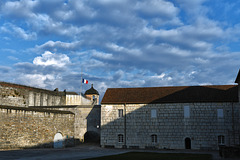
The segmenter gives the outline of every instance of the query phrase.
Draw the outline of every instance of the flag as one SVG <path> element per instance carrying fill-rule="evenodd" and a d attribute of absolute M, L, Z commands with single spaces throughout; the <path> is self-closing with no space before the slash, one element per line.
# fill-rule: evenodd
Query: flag
<path fill-rule="evenodd" d="M 88 84 L 88 80 L 84 79 L 82 79 L 82 83 Z"/>

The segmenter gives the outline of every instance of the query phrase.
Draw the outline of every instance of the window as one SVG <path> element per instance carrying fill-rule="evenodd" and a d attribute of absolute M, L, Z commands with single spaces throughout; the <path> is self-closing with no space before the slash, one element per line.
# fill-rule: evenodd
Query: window
<path fill-rule="evenodd" d="M 120 134 L 118 136 L 118 141 L 119 143 L 123 143 L 123 136 L 124 135 Z"/>
<path fill-rule="evenodd" d="M 151 142 L 153 143 L 157 143 L 157 135 L 153 134 L 152 136 L 151 134 Z"/>
<path fill-rule="evenodd" d="M 151 118 L 156 118 L 157 117 L 157 113 L 156 109 L 152 109 L 151 112 Z"/>
<path fill-rule="evenodd" d="M 224 145 L 225 143 L 225 137 L 223 135 L 219 135 L 218 138 L 218 144 L 220 145 Z"/>
<path fill-rule="evenodd" d="M 217 109 L 217 117 L 219 118 L 223 118 L 224 117 L 223 110 L 224 109 Z"/>
<path fill-rule="evenodd" d="M 118 109 L 118 117 L 123 117 L 123 109 Z"/>
<path fill-rule="evenodd" d="M 184 106 L 184 118 L 190 118 L 190 107 L 188 106 Z"/>

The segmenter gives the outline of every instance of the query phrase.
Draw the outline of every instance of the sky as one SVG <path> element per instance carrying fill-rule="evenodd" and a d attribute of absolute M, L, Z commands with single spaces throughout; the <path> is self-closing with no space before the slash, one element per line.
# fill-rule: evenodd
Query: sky
<path fill-rule="evenodd" d="M 93 84 L 102 97 L 107 88 L 179 86 L 208 85 L 222 85 L 233 84 L 240 67 L 240 0 L 216 0 L 90 0 L 0 0 L 0 81 L 15 83 L 52 90 L 56 88 L 69 91 L 84 92 Z M 81 77 L 88 80 L 90 84 L 84 84 L 81 91 Z"/>

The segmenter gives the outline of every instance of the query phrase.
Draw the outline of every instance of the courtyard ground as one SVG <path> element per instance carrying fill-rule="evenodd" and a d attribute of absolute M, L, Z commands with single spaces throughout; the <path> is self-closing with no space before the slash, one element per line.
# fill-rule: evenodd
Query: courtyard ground
<path fill-rule="evenodd" d="M 106 156 L 111 155 L 115 155 L 130 152 L 146 152 L 167 153 L 181 153 L 202 154 L 211 154 L 213 158 L 213 160 L 225 160 L 219 156 L 217 151 L 207 151 L 185 150 L 143 150 L 121 149 L 114 149 L 102 148 L 97 145 L 89 144 L 84 144 L 79 146 L 71 148 L 59 149 L 35 149 L 13 150 L 0 150 L 0 159 L 25 160 L 33 160 L 31 159 L 40 160 L 56 160 L 54 159 L 63 160 L 77 160 L 90 158 Z M 231 159 L 226 159 L 229 160 L 233 160 Z"/>

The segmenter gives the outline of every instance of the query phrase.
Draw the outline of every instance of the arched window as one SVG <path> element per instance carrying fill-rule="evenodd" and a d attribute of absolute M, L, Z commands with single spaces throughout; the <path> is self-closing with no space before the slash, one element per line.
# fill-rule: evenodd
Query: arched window
<path fill-rule="evenodd" d="M 225 143 L 225 137 L 223 135 L 219 135 L 218 138 L 218 144 L 220 145 L 224 145 Z"/>
<path fill-rule="evenodd" d="M 154 134 L 152 135 L 151 136 L 151 142 L 153 143 L 157 143 L 157 136 L 158 135 Z"/>
<path fill-rule="evenodd" d="M 118 137 L 118 141 L 119 143 L 123 143 L 123 134 L 119 134 Z"/>

